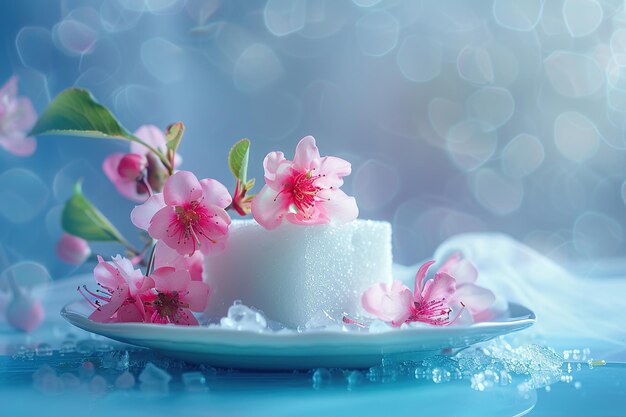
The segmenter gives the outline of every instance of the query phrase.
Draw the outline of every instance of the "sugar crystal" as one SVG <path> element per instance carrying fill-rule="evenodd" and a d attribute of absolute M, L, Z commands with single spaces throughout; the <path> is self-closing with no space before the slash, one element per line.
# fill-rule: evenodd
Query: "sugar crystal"
<path fill-rule="evenodd" d="M 138 378 L 141 384 L 140 387 L 141 391 L 152 392 L 165 393 L 169 391 L 169 384 L 172 378 L 172 376 L 164 370 L 149 362 L 146 365 L 140 374 Z"/>
<path fill-rule="evenodd" d="M 227 328 L 236 330 L 261 331 L 267 329 L 267 322 L 263 314 L 244 305 L 237 299 L 228 310 L 227 318 L 226 316 L 219 321 L 222 328 Z"/>
<path fill-rule="evenodd" d="M 206 384 L 206 378 L 201 372 L 195 371 L 193 372 L 187 372 L 182 374 L 181 378 L 186 390 L 190 392 L 205 392 L 209 390 Z"/>

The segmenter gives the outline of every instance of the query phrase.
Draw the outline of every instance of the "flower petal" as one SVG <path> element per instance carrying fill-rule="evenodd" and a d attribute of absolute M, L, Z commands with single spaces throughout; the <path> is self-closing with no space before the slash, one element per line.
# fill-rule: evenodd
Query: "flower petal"
<path fill-rule="evenodd" d="M 152 219 L 157 212 L 165 207 L 166 207 L 162 193 L 159 193 L 152 196 L 142 204 L 134 208 L 131 213 L 131 220 L 134 225 L 139 228 L 147 231 L 150 225 Z"/>
<path fill-rule="evenodd" d="M 315 140 L 312 136 L 306 136 L 300 140 L 296 148 L 293 164 L 296 169 L 300 171 L 309 171 L 316 166 L 316 162 L 320 157 L 319 151 L 316 145 Z"/>
<path fill-rule="evenodd" d="M 156 269 L 164 266 L 168 266 L 189 271 L 192 281 L 203 281 L 202 277 L 204 265 L 204 256 L 201 252 L 197 251 L 191 256 L 181 255 L 175 250 L 166 245 L 163 241 L 159 240 L 156 244 L 154 267 Z"/>
<path fill-rule="evenodd" d="M 167 266 L 172 267 L 179 269 L 183 269 L 186 264 L 184 261 L 185 257 L 181 255 L 175 250 L 166 245 L 162 240 L 158 240 L 155 246 L 154 268 L 157 269 L 163 266 Z"/>
<path fill-rule="evenodd" d="M 148 232 L 153 239 L 161 240 L 168 246 L 182 255 L 191 254 L 197 250 L 197 243 L 193 236 L 184 236 L 185 231 L 181 229 L 184 226 L 178 225 L 177 217 L 173 208 L 165 205 L 162 209 L 155 213 L 148 228 Z"/>
<path fill-rule="evenodd" d="M 102 305 L 92 313 L 89 317 L 90 320 L 104 323 L 113 321 L 117 321 L 112 318 L 113 316 L 124 303 L 128 297 L 128 287 L 124 286 L 120 286 L 113 290 L 110 301 Z"/>
<path fill-rule="evenodd" d="M 148 196 L 147 193 L 139 194 L 136 181 L 131 181 L 119 175 L 118 171 L 118 167 L 122 158 L 127 154 L 121 153 L 115 153 L 110 155 L 103 161 L 102 168 L 105 174 L 113 184 L 121 195 L 131 200 L 138 202 L 144 202 Z"/>
<path fill-rule="evenodd" d="M 343 181 L 342 177 L 349 175 L 351 172 L 351 164 L 347 161 L 337 157 L 327 156 L 320 159 L 316 166 L 316 175 L 320 175 L 320 178 L 316 181 L 316 185 L 323 187 L 330 187 L 337 188 L 343 186 Z"/>
<path fill-rule="evenodd" d="M 152 278 L 147 276 L 143 276 L 143 278 L 136 283 L 136 295 L 141 296 L 148 291 L 154 288 L 155 287 L 155 283 L 153 279 Z"/>
<path fill-rule="evenodd" d="M 116 317 L 115 321 L 124 323 L 139 322 L 145 322 L 145 313 L 141 310 L 137 303 L 129 303 L 121 306 L 117 311 Z"/>
<path fill-rule="evenodd" d="M 166 182 L 163 190 L 164 200 L 167 205 L 174 206 L 182 205 L 200 199 L 203 194 L 202 186 L 193 173 L 188 171 L 178 171 L 171 176 Z"/>
<path fill-rule="evenodd" d="M 399 325 L 406 321 L 411 314 L 411 310 L 413 299 L 410 289 L 400 282 L 396 280 L 390 285 L 382 282 L 371 287 L 363 293 L 361 300 L 363 308 L 368 312 L 385 321 L 390 322 L 395 325 Z"/>
<path fill-rule="evenodd" d="M 103 160 L 102 168 L 105 174 L 114 185 L 121 177 L 118 172 L 117 168 L 122 158 L 124 157 L 125 153 L 117 152 L 110 155 Z"/>
<path fill-rule="evenodd" d="M 193 255 L 186 257 L 187 263 L 188 265 L 187 270 L 189 271 L 192 281 L 203 281 L 204 261 L 204 256 L 201 252 L 197 251 Z"/>
<path fill-rule="evenodd" d="M 187 292 L 188 291 L 187 295 L 183 298 L 189 305 L 190 310 L 198 312 L 204 311 L 207 305 L 210 292 L 210 288 L 206 283 L 197 281 L 191 281 L 188 286 Z"/>
<path fill-rule="evenodd" d="M 18 77 L 14 75 L 10 77 L 7 81 L 0 89 L 0 99 L 13 99 L 17 96 L 18 82 Z"/>
<path fill-rule="evenodd" d="M 487 309 L 493 305 L 495 301 L 495 296 L 492 291 L 474 284 L 462 284 L 457 287 L 454 297 L 456 301 L 462 302 L 473 315 Z"/>
<path fill-rule="evenodd" d="M 125 285 L 125 282 L 122 277 L 118 270 L 111 264 L 109 262 L 105 262 L 99 255 L 98 258 L 99 262 L 94 268 L 93 272 L 95 281 L 104 287 L 110 289 L 114 289 L 121 285 Z"/>
<path fill-rule="evenodd" d="M 276 151 L 268 153 L 264 159 L 263 163 L 264 171 L 264 176 L 267 183 L 274 181 L 276 177 L 276 173 L 278 169 L 282 162 L 286 161 L 283 152 Z"/>
<path fill-rule="evenodd" d="M 271 188 L 266 184 L 257 195 L 253 198 L 251 206 L 252 214 L 256 221 L 265 228 L 270 230 L 278 227 L 289 210 L 290 199 L 288 195 L 284 193 L 279 193 Z"/>
<path fill-rule="evenodd" d="M 437 273 L 433 279 L 426 282 L 421 294 L 422 300 L 427 301 L 444 299 L 450 301 L 456 290 L 456 282 L 453 277 L 445 273 Z"/>
<path fill-rule="evenodd" d="M 347 223 L 356 219 L 359 213 L 355 198 L 347 195 L 342 190 L 336 189 L 331 190 L 325 190 L 317 195 L 325 200 L 319 202 L 316 206 L 322 213 L 324 217 L 328 219 L 332 223 Z"/>
<path fill-rule="evenodd" d="M 11 132 L 11 134 L 3 136 L 5 137 L 0 136 L 0 146 L 9 152 L 17 156 L 26 157 L 31 155 L 35 152 L 37 143 L 33 137 L 26 137 L 23 132 Z"/>
<path fill-rule="evenodd" d="M 187 291 L 191 279 L 188 272 L 184 270 L 177 270 L 172 267 L 162 267 L 153 271 L 151 277 L 154 281 L 156 290 L 160 292 L 171 292 L 176 291 L 180 293 Z"/>
<path fill-rule="evenodd" d="M 458 252 L 451 255 L 443 264 L 439 269 L 438 272 L 445 272 L 453 276 L 456 280 L 457 284 L 466 283 L 472 283 L 477 280 L 478 272 L 475 266 L 469 261 L 463 258 L 461 253 Z"/>
<path fill-rule="evenodd" d="M 218 181 L 213 179 L 208 178 L 200 181 L 201 186 L 203 193 L 204 198 L 203 203 L 207 205 L 213 205 L 223 209 L 227 207 L 231 204 L 232 200 L 231 195 L 223 184 Z"/>
<path fill-rule="evenodd" d="M 87 258 L 91 255 L 91 249 L 87 241 L 79 237 L 67 233 L 63 233 L 56 246 L 56 254 L 63 262 L 74 265 L 80 265 L 85 262 Z"/>
<path fill-rule="evenodd" d="M 423 282 L 431 265 L 436 261 L 432 260 L 421 265 L 416 274 L 414 284 L 414 295 L 416 301 L 421 301 L 421 294 L 423 286 Z"/>
<path fill-rule="evenodd" d="M 143 287 L 145 277 L 141 271 L 137 269 L 134 269 L 134 266 L 130 260 L 119 255 L 112 257 L 113 264 L 125 282 L 129 287 L 130 294 L 133 296 L 138 293 L 138 290 Z"/>
<path fill-rule="evenodd" d="M 202 231 L 199 235 L 200 245 L 199 249 L 203 254 L 224 249 L 228 234 L 228 230 L 231 223 L 230 217 L 225 210 L 216 206 L 208 206 L 206 209 L 209 216 L 208 221 L 199 224 Z M 193 253 L 189 253 L 189 257 L 193 255 Z"/>
<path fill-rule="evenodd" d="M 128 259 L 118 254 L 112 257 L 113 263 L 117 269 L 121 272 L 123 277 L 130 277 L 134 275 L 138 272 L 139 276 L 143 276 L 139 270 L 135 270 L 132 262 Z"/>
<path fill-rule="evenodd" d="M 198 321 L 193 314 L 189 309 L 183 309 L 178 312 L 174 321 L 175 325 L 185 325 L 190 326 L 199 325 Z"/>
<path fill-rule="evenodd" d="M 327 224 L 331 222 L 327 215 L 325 208 L 321 204 L 317 204 L 317 205 L 304 212 L 298 211 L 294 213 L 289 211 L 285 216 L 286 220 L 293 224 L 302 225 L 314 225 Z"/>
<path fill-rule="evenodd" d="M 34 125 L 37 119 L 37 114 L 35 110 L 31 101 L 26 97 L 20 97 L 15 100 L 15 106 L 14 110 L 15 114 L 11 124 L 11 127 L 14 129 L 19 130 L 25 133 L 29 131 Z"/>

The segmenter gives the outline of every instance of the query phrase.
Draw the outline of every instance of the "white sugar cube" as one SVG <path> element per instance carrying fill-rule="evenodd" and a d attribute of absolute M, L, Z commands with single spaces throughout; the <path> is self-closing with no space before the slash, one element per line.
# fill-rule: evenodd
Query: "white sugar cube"
<path fill-rule="evenodd" d="M 212 290 L 207 311 L 208 318 L 216 319 L 224 316 L 235 300 L 240 300 L 244 304 L 263 311 L 268 319 L 280 322 L 292 327 L 302 326 L 321 309 L 339 318 L 343 312 L 354 316 L 363 313 L 360 304 L 361 295 L 370 286 L 379 282 L 391 282 L 392 257 L 391 252 L 391 225 L 386 222 L 358 220 L 342 225 L 299 226 L 286 223 L 271 231 L 264 229 L 253 220 L 233 221 L 227 246 L 223 252 L 205 258 L 205 277 Z"/>

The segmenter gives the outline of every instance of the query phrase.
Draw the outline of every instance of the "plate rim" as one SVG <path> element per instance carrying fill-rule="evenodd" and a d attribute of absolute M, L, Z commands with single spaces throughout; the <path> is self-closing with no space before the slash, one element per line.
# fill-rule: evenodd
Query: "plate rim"
<path fill-rule="evenodd" d="M 270 331 L 260 332 L 248 330 L 239 330 L 225 329 L 201 325 L 197 326 L 168 325 L 148 323 L 102 323 L 93 321 L 83 314 L 70 310 L 73 305 L 86 305 L 85 300 L 75 300 L 64 305 L 59 314 L 69 323 L 86 331 L 111 338 L 108 334 L 126 334 L 138 329 L 145 329 L 149 331 L 166 328 L 168 333 L 187 333 L 193 335 L 197 333 L 206 333 L 215 336 L 226 336 L 230 339 L 235 338 L 253 338 L 261 341 L 265 339 L 272 340 L 280 339 L 281 341 L 300 340 L 314 338 L 335 337 L 340 334 L 342 339 L 364 340 L 381 338 L 391 335 L 404 335 L 408 337 L 418 335 L 431 336 L 453 332 L 459 337 L 464 333 L 471 333 L 485 329 L 515 328 L 510 331 L 518 331 L 533 326 L 536 321 L 536 316 L 533 310 L 519 303 L 508 302 L 509 310 L 518 310 L 524 313 L 503 321 L 484 321 L 467 325 L 445 326 L 433 326 L 402 328 L 391 328 L 387 331 L 373 333 L 365 332 L 348 332 L 320 330 L 313 330 L 301 333 L 297 332 L 290 332 Z M 97 332 L 91 329 L 103 330 Z"/>

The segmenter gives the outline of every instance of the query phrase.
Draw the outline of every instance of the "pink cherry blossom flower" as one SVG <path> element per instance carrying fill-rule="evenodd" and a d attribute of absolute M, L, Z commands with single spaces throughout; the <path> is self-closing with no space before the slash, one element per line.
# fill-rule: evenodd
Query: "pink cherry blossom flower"
<path fill-rule="evenodd" d="M 131 200 L 138 202 L 144 202 L 152 192 L 160 192 L 168 172 L 157 157 L 147 147 L 135 142 L 130 142 L 130 153 L 117 152 L 112 154 L 105 159 L 102 167 L 105 174 L 114 185 L 120 194 Z M 151 125 L 144 125 L 134 132 L 135 136 L 164 153 L 166 152 L 166 136 L 158 127 Z M 182 161 L 181 156 L 176 154 L 174 162 L 177 167 Z"/>
<path fill-rule="evenodd" d="M 293 161 L 287 160 L 282 152 L 271 152 L 265 157 L 264 166 L 266 184 L 252 201 L 252 213 L 257 222 L 267 229 L 273 229 L 279 226 L 284 219 L 292 223 L 303 225 L 323 224 L 333 222 L 345 223 L 357 219 L 358 211 L 355 199 L 346 195 L 340 188 L 343 183 L 343 177 L 351 173 L 351 165 L 346 160 L 331 156 L 321 157 L 312 136 L 306 136 L 298 143 Z"/>
<path fill-rule="evenodd" d="M 448 325 L 454 323 L 460 316 L 462 311 L 467 307 L 472 315 L 480 312 L 487 308 L 494 302 L 495 298 L 492 292 L 474 284 L 477 274 L 476 269 L 459 255 L 454 255 L 443 264 L 441 269 L 437 271 L 432 279 L 426 279 L 427 272 L 434 261 L 427 262 L 420 267 L 416 275 L 413 292 L 397 279 L 390 285 L 382 283 L 373 286 L 364 292 L 362 299 L 362 304 L 365 310 L 384 321 L 390 322 L 394 326 L 399 326 L 404 323 L 413 322 L 421 322 L 433 325 Z M 450 315 L 456 310 L 456 316 L 451 320 Z M 458 273 L 459 279 L 451 274 Z"/>
<path fill-rule="evenodd" d="M 191 311 L 202 312 L 206 307 L 210 291 L 208 285 L 203 282 L 192 280 L 188 270 L 178 270 L 173 267 L 162 267 L 155 270 L 151 276 L 154 280 L 156 292 L 144 299 L 146 306 L 152 313 L 149 318 L 149 322 L 165 324 L 170 323 L 181 325 L 198 325 L 198 322 Z"/>
<path fill-rule="evenodd" d="M 13 76 L 0 88 L 0 146 L 10 152 L 18 156 L 29 156 L 33 154 L 36 148 L 36 142 L 34 138 L 26 135 L 36 122 L 37 116 L 32 104 L 28 97 L 17 97 L 17 77 Z"/>
<path fill-rule="evenodd" d="M 131 219 L 136 226 L 147 231 L 153 239 L 162 240 L 168 247 L 175 249 L 180 255 L 192 255 L 198 250 L 205 254 L 224 248 L 231 220 L 229 216 L 224 209 L 232 202 L 231 197 L 224 185 L 213 179 L 198 180 L 193 173 L 186 171 L 178 171 L 165 182 L 163 193 L 155 194 L 143 204 L 134 208 L 131 214 Z"/>
<path fill-rule="evenodd" d="M 98 263 L 94 269 L 94 277 L 100 288 L 95 292 L 90 291 L 84 286 L 84 291 L 95 298 L 96 302 L 91 302 L 82 291 L 78 289 L 85 298 L 96 309 L 88 318 L 94 321 L 101 322 L 142 322 L 146 320 L 146 313 L 142 297 L 147 297 L 150 290 L 155 286 L 152 278 L 144 276 L 139 270 L 134 269 L 131 261 L 118 255 L 112 258 L 112 262 L 106 262 L 98 255 Z"/>
<path fill-rule="evenodd" d="M 197 251 L 192 255 L 182 255 L 162 242 L 161 240 L 156 243 L 155 253 L 154 268 L 157 269 L 161 267 L 170 266 L 175 268 L 175 269 L 188 271 L 193 281 L 203 281 L 204 256 L 201 252 Z"/>
<path fill-rule="evenodd" d="M 80 265 L 88 259 L 91 254 L 91 250 L 87 241 L 79 237 L 70 234 L 64 233 L 58 242 L 56 248 L 57 255 L 63 262 L 74 265 Z"/>

